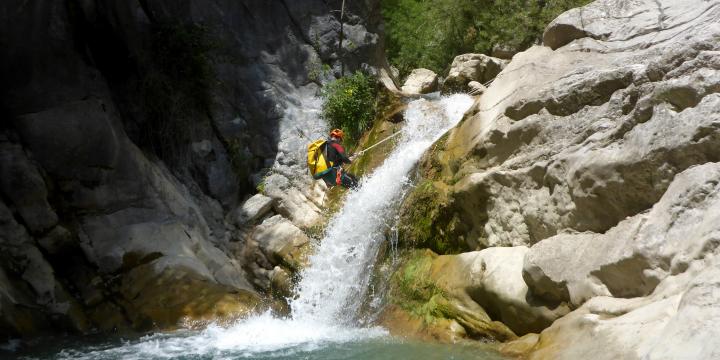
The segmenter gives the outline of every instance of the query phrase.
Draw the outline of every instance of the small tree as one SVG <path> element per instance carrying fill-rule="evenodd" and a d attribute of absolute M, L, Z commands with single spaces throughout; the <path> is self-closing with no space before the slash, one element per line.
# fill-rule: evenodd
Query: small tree
<path fill-rule="evenodd" d="M 324 87 L 321 94 L 324 101 L 322 109 L 322 115 L 332 128 L 340 128 L 345 132 L 349 144 L 354 144 L 366 129 L 370 126 L 375 115 L 376 83 L 373 77 L 358 71 L 351 75 L 337 79 Z"/>

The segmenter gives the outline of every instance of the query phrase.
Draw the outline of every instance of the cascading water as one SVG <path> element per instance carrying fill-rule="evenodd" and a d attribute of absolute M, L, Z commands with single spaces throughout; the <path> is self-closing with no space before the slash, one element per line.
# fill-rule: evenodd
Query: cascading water
<path fill-rule="evenodd" d="M 410 103 L 405 113 L 405 124 L 395 149 L 385 161 L 372 175 L 361 180 L 359 189 L 348 194 L 343 209 L 331 219 L 323 239 L 310 260 L 311 265 L 302 271 L 295 298 L 291 300 L 292 316 L 287 319 L 275 318 L 269 313 L 243 320 L 228 328 L 212 326 L 199 333 L 156 334 L 123 345 L 100 349 L 63 350 L 59 357 L 76 359 L 133 358 L 139 359 L 176 357 L 191 358 L 294 358 L 298 357 L 321 358 L 337 358 L 336 352 L 349 350 L 341 344 L 387 337 L 386 330 L 376 327 L 362 327 L 357 319 L 360 308 L 365 298 L 378 249 L 385 238 L 386 229 L 393 224 L 397 205 L 410 184 L 409 173 L 432 143 L 458 122 L 474 100 L 469 96 L 459 94 L 433 100 L 419 99 Z M 377 345 L 366 345 L 359 352 L 361 358 L 376 357 L 366 349 Z M 431 349 L 415 350 L 419 354 L 428 355 Z M 397 350 L 402 357 L 408 356 L 406 350 Z M 387 344 L 380 350 L 385 355 L 387 351 Z"/>
<path fill-rule="evenodd" d="M 341 211 L 333 218 L 317 252 L 310 259 L 311 266 L 304 270 L 297 291 L 298 297 L 290 303 L 295 320 L 312 320 L 320 323 L 352 326 L 364 298 L 377 251 L 392 220 L 396 206 L 409 183 L 408 174 L 432 143 L 460 120 L 462 116 L 472 103 L 472 97 L 458 94 L 435 101 L 421 99 L 411 102 L 405 114 L 405 123 L 397 147 L 379 168 L 369 177 L 363 180 L 359 189 L 349 194 Z"/>

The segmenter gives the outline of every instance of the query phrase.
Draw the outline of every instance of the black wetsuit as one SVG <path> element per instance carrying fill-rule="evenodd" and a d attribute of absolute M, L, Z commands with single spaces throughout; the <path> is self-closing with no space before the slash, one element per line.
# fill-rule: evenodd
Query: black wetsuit
<path fill-rule="evenodd" d="M 356 177 L 354 175 L 343 170 L 341 166 L 344 164 L 349 164 L 352 162 L 346 154 L 344 147 L 340 144 L 332 139 L 331 139 L 326 142 L 326 159 L 334 164 L 329 172 L 322 177 L 326 184 L 331 187 L 337 185 L 341 185 L 347 188 L 354 188 L 358 185 Z M 340 176 L 338 178 L 338 172 L 340 172 Z"/>

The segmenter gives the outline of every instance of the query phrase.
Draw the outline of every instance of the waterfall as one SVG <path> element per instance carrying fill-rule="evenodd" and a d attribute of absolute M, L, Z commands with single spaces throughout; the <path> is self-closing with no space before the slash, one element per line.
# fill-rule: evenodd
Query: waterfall
<path fill-rule="evenodd" d="M 364 299 L 377 251 L 385 236 L 385 232 L 392 223 L 396 206 L 409 183 L 409 174 L 422 155 L 435 141 L 460 120 L 463 114 L 472 105 L 472 98 L 462 93 L 437 100 L 418 99 L 410 103 L 405 113 L 405 123 L 396 148 L 378 169 L 361 181 L 359 189 L 348 194 L 342 210 L 333 217 L 316 253 L 310 259 L 310 266 L 301 273 L 301 280 L 297 288 L 297 298 L 291 302 L 293 319 L 330 324 L 354 325 L 356 315 Z"/>
<path fill-rule="evenodd" d="M 379 168 L 360 181 L 360 187 L 347 195 L 343 208 L 329 222 L 324 238 L 310 259 L 310 265 L 302 271 L 295 298 L 290 301 L 292 313 L 290 318 L 277 318 L 268 313 L 242 320 L 227 328 L 213 325 L 200 332 L 149 335 L 137 342 L 106 349 L 95 349 L 89 352 L 63 350 L 57 358 L 76 359 L 121 358 L 136 359 L 154 359 L 175 357 L 192 358 L 293 358 L 296 353 L 318 351 L 333 345 L 387 336 L 386 330 L 378 327 L 362 327 L 356 316 L 365 298 L 378 249 L 385 238 L 386 230 L 394 224 L 395 210 L 410 185 L 409 174 L 424 152 L 440 137 L 460 120 L 473 101 L 469 95 L 457 94 L 449 97 L 413 100 L 406 111 L 403 131 L 394 150 Z"/>

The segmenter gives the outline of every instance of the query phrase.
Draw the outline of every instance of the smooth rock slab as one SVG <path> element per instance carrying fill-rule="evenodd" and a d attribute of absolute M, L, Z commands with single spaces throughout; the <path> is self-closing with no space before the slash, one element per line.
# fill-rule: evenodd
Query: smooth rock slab
<path fill-rule="evenodd" d="M 422 68 L 414 69 L 408 76 L 402 87 L 402 92 L 409 94 L 426 94 L 437 90 L 438 86 L 438 78 L 437 74 L 430 70 Z"/>

